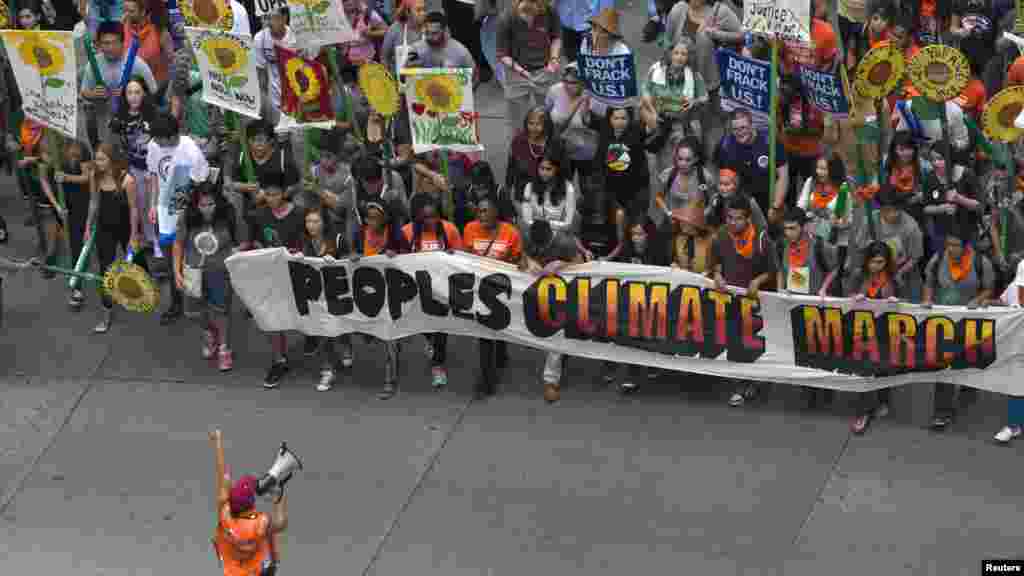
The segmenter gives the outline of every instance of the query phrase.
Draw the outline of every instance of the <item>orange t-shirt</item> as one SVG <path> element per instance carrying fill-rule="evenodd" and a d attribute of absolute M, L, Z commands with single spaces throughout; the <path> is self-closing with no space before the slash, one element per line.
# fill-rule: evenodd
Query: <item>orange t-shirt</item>
<path fill-rule="evenodd" d="M 835 57 L 838 52 L 838 42 L 836 34 L 831 25 L 820 19 L 814 18 L 812 22 L 811 35 L 811 44 L 788 40 L 784 41 L 783 50 L 783 65 L 785 74 L 795 74 L 797 65 L 821 69 Z"/>
<path fill-rule="evenodd" d="M 1006 84 L 1007 86 L 1024 85 L 1024 55 L 1023 55 L 1016 58 L 1009 68 L 1007 75 Z"/>
<path fill-rule="evenodd" d="M 390 233 L 390 227 L 386 227 L 382 234 L 375 233 L 369 226 L 365 226 L 362 232 L 363 248 L 363 255 L 368 257 L 381 254 L 386 249 L 387 243 Z"/>
<path fill-rule="evenodd" d="M 218 524 L 214 538 L 217 554 L 221 561 L 224 576 L 249 576 L 253 574 L 259 574 L 265 561 L 271 560 L 270 523 L 267 514 L 254 512 L 245 516 L 237 517 L 231 515 L 229 503 L 224 503 L 219 512 Z"/>
<path fill-rule="evenodd" d="M 148 22 L 144 26 L 140 27 L 124 23 L 124 53 L 127 54 L 131 45 L 133 36 L 137 35 L 139 39 L 139 47 L 137 53 L 137 57 L 141 58 L 150 68 L 157 83 L 162 83 L 168 81 L 168 64 L 165 60 L 161 48 L 161 33 L 152 22 Z"/>
<path fill-rule="evenodd" d="M 936 13 L 936 0 L 921 0 L 919 6 L 921 12 L 921 16 L 928 17 L 934 17 Z"/>
<path fill-rule="evenodd" d="M 423 252 L 438 251 L 444 249 L 441 239 L 436 234 L 433 230 L 422 230 L 419 240 L 419 246 L 413 246 L 413 223 L 409 223 L 402 227 L 402 232 L 406 240 L 409 244 L 413 252 Z M 462 239 L 456 227 L 448 221 L 442 220 L 442 224 L 448 244 L 447 248 L 454 250 L 463 250 L 463 244 Z"/>
<path fill-rule="evenodd" d="M 972 77 L 960 96 L 954 100 L 963 110 L 971 115 L 975 120 L 979 119 L 984 109 L 987 94 L 985 86 L 978 78 Z"/>
<path fill-rule="evenodd" d="M 522 253 L 521 237 L 518 230 L 514 225 L 504 222 L 498 222 L 498 229 L 494 235 L 488 233 L 478 220 L 467 224 L 464 233 L 464 243 L 468 251 L 474 254 L 507 262 L 518 262 Z"/>

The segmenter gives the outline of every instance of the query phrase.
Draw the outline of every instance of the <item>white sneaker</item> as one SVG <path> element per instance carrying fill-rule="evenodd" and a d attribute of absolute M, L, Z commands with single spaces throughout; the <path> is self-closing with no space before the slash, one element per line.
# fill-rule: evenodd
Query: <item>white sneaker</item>
<path fill-rule="evenodd" d="M 1021 435 L 1022 431 L 1022 426 L 1004 426 L 993 438 L 998 442 L 1004 444 L 1008 443 L 1013 439 Z"/>
<path fill-rule="evenodd" d="M 427 359 L 432 359 L 434 355 L 434 348 L 432 340 L 428 335 L 425 339 L 424 353 Z"/>
<path fill-rule="evenodd" d="M 341 363 L 344 368 L 351 368 L 353 364 L 353 351 L 351 346 L 346 346 L 342 345 Z"/>
<path fill-rule="evenodd" d="M 889 406 L 886 402 L 879 405 L 874 414 L 875 418 L 883 418 L 889 414 Z"/>
<path fill-rule="evenodd" d="M 324 392 L 332 389 L 335 378 L 334 370 L 326 369 L 321 371 L 320 383 L 316 387 L 317 391 Z"/>

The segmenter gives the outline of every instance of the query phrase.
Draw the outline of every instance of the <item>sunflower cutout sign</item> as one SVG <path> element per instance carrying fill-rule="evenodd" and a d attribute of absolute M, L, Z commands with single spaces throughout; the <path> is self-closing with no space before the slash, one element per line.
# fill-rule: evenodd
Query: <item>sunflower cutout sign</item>
<path fill-rule="evenodd" d="M 1001 91 L 991 98 L 986 105 L 982 118 L 984 127 L 982 132 L 991 139 L 1007 143 L 1014 142 L 1024 135 L 1024 131 L 1015 126 L 1015 122 L 1024 110 L 1024 86 L 1012 86 Z"/>
<path fill-rule="evenodd" d="M 907 71 L 913 85 L 923 95 L 934 102 L 946 102 L 959 96 L 970 81 L 970 71 L 967 59 L 958 49 L 948 46 L 935 44 L 927 46 L 919 51 L 910 61 L 907 67 Z"/>
<path fill-rule="evenodd" d="M 69 137 L 75 138 L 77 125 L 77 99 L 78 89 L 76 75 L 77 67 L 76 56 L 72 32 L 13 30 L 4 30 L 0 32 L 22 99 L 23 110 L 28 117 Z"/>
<path fill-rule="evenodd" d="M 304 59 L 297 52 L 281 47 L 276 47 L 282 86 L 282 111 L 300 123 L 321 122 L 335 120 L 330 97 L 330 87 L 325 67 L 317 61 Z"/>
<path fill-rule="evenodd" d="M 402 69 L 402 73 L 406 78 L 406 96 L 412 130 L 414 153 L 436 150 L 450 150 L 462 152 L 471 152 L 483 150 L 479 142 L 479 115 L 474 111 L 472 84 L 472 69 L 460 68 L 439 68 L 421 69 Z"/>
<path fill-rule="evenodd" d="M 230 31 L 233 27 L 233 13 L 230 0 L 178 0 L 178 6 L 188 26 L 226 31 Z"/>
<path fill-rule="evenodd" d="M 348 21 L 342 8 L 340 0 L 287 0 L 287 5 L 289 9 L 289 24 L 298 46 L 307 47 L 312 47 L 358 41 L 359 38 Z"/>
<path fill-rule="evenodd" d="M 251 55 L 253 51 L 252 41 L 250 37 L 208 29 L 186 27 L 186 35 L 196 57 L 203 86 L 203 100 L 207 103 L 253 118 L 259 118 L 261 102 L 255 60 Z"/>
<path fill-rule="evenodd" d="M 10 9 L 8 4 L 5 0 L 0 0 L 0 29 L 6 29 L 11 27 Z"/>
<path fill-rule="evenodd" d="M 861 96 L 874 100 L 879 100 L 886 97 L 895 90 L 904 75 L 906 66 L 904 54 L 890 45 L 884 45 L 869 50 L 861 60 L 856 69 L 854 87 Z"/>
<path fill-rule="evenodd" d="M 383 65 L 376 63 L 366 63 L 360 66 L 358 73 L 358 81 L 360 89 L 366 97 L 371 108 L 378 113 L 389 118 L 398 112 L 399 104 L 398 84 Z"/>

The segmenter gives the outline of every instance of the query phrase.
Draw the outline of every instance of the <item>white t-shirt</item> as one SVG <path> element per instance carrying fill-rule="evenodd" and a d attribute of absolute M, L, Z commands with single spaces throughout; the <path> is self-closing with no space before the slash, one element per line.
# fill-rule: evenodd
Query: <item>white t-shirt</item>
<path fill-rule="evenodd" d="M 154 139 L 150 141 L 147 148 L 147 168 L 149 173 L 158 179 L 157 221 L 162 245 L 174 239 L 178 214 L 174 201 L 180 191 L 186 190 L 191 182 L 198 183 L 206 181 L 209 175 L 209 166 L 204 154 L 189 136 L 180 136 L 178 146 L 171 148 L 163 148 L 157 145 Z"/>
<path fill-rule="evenodd" d="M 274 110 L 280 111 L 282 93 L 278 58 L 276 50 L 276 45 L 291 49 L 295 46 L 295 39 L 290 27 L 286 27 L 285 36 L 280 40 L 275 40 L 271 35 L 269 27 L 265 27 L 258 32 L 254 38 L 253 47 L 255 54 L 255 61 L 257 69 L 268 69 L 269 95 Z"/>
<path fill-rule="evenodd" d="M 1016 272 L 1016 275 L 1004 292 L 1001 297 L 1001 300 L 1005 303 L 1011 306 L 1020 306 L 1019 295 L 1019 288 L 1024 286 L 1024 259 L 1018 265 Z"/>

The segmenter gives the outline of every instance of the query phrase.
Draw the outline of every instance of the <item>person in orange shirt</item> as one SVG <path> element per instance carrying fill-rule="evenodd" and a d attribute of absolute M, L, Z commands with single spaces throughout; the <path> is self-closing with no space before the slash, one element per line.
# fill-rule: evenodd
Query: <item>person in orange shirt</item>
<path fill-rule="evenodd" d="M 971 75 L 970 80 L 960 95 L 953 100 L 967 114 L 977 123 L 979 123 L 984 109 L 987 96 L 985 84 L 979 78 L 979 74 L 975 61 L 968 59 Z"/>
<path fill-rule="evenodd" d="M 222 432 L 218 429 L 209 434 L 214 447 L 216 460 L 217 514 L 218 523 L 212 540 L 215 552 L 221 564 L 224 576 L 261 576 L 275 574 L 279 562 L 277 540 L 288 524 L 286 495 L 282 492 L 274 504 L 272 514 L 255 511 L 256 488 L 259 480 L 254 476 L 246 475 L 233 484 L 225 466 Z"/>
<path fill-rule="evenodd" d="M 837 36 L 831 25 L 821 19 L 813 18 L 811 31 L 812 43 L 805 45 L 786 41 L 783 48 L 783 71 L 793 89 L 783 108 L 780 130 L 781 139 L 789 160 L 789 180 L 787 194 L 791 206 L 794 202 L 805 179 L 814 175 L 816 159 L 823 153 L 822 139 L 825 129 L 823 113 L 804 97 L 799 89 L 798 67 L 807 67 L 819 70 L 830 70 L 839 54 Z"/>
<path fill-rule="evenodd" d="M 397 225 L 388 208 L 389 204 L 379 200 L 371 200 L 365 203 L 366 218 L 363 225 L 356 234 L 354 250 L 350 260 L 354 265 L 362 256 L 369 257 L 384 254 L 393 258 L 397 253 L 408 252 L 401 244 L 401 237 L 391 233 Z M 392 398 L 397 392 L 397 380 L 399 372 L 399 364 L 400 340 L 383 341 L 385 349 L 385 365 L 384 388 L 377 394 L 378 399 L 384 400 Z"/>
<path fill-rule="evenodd" d="M 1017 57 L 1010 66 L 1007 73 L 1005 84 L 1006 87 L 1009 87 L 1019 85 L 1024 85 L 1024 54 Z"/>
<path fill-rule="evenodd" d="M 512 224 L 498 220 L 499 203 L 497 198 L 492 192 L 477 200 L 477 219 L 467 224 L 464 233 L 464 243 L 466 251 L 476 255 L 515 264 L 520 263 L 522 252 L 522 241 L 518 228 Z M 495 395 L 498 377 L 497 370 L 504 368 L 507 362 L 507 347 L 505 341 L 480 338 L 479 343 L 481 373 L 475 388 L 475 395 L 479 398 Z"/>
<path fill-rule="evenodd" d="M 441 218 L 441 205 L 439 197 L 430 194 L 417 194 L 411 199 L 413 220 L 402 228 L 402 235 L 407 245 L 407 250 L 412 253 L 438 251 L 452 252 L 456 250 L 463 250 L 463 242 L 458 230 L 453 223 Z M 432 368 L 432 384 L 435 389 L 443 388 L 447 383 L 446 359 L 447 333 L 432 333 L 426 335 L 427 339 L 426 351 L 431 358 Z"/>
<path fill-rule="evenodd" d="M 139 46 L 137 54 L 149 67 L 160 88 L 157 93 L 158 98 L 162 97 L 169 83 L 169 64 L 174 61 L 173 43 L 167 28 L 167 16 L 166 9 L 152 14 L 146 0 L 123 0 L 124 48 L 126 55 L 134 37 L 139 37 Z M 153 4 L 164 8 L 163 2 Z"/>

